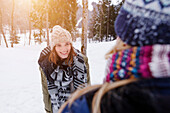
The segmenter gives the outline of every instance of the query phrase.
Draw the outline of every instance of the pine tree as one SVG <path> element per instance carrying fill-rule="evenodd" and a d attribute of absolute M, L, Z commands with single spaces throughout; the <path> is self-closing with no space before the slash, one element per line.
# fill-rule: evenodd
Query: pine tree
<path fill-rule="evenodd" d="M 110 40 L 110 41 L 114 40 L 116 38 L 116 34 L 114 28 L 114 23 L 117 16 L 117 12 L 115 11 L 115 7 L 116 6 L 112 5 L 110 7 L 110 24 L 109 28 L 110 26 L 109 33 L 110 37 L 111 35 Z M 112 39 L 112 37 L 113 37 L 113 38 Z"/>
<path fill-rule="evenodd" d="M 50 27 L 52 27 L 57 24 L 63 27 L 69 31 L 70 31 L 73 35 L 76 30 L 76 25 L 77 21 L 76 19 L 76 15 L 78 8 L 77 4 L 77 0 L 60 0 L 54 1 L 56 0 L 51 0 L 50 3 L 50 10 L 49 15 Z"/>
<path fill-rule="evenodd" d="M 29 6 L 28 10 L 28 14 L 29 28 L 29 46 L 31 43 L 31 39 L 32 29 L 31 20 L 31 16 L 32 4 L 32 0 L 29 0 L 29 5 L 27 6 Z"/>
<path fill-rule="evenodd" d="M 124 0 L 121 0 L 123 1 L 116 5 L 111 5 L 111 7 L 110 12 L 111 10 L 110 15 L 110 24 L 111 22 L 110 27 L 109 34 L 114 38 L 109 40 L 113 40 L 117 38 L 115 37 L 117 37 L 115 32 L 114 25 L 116 18 L 118 15 L 119 11 L 122 6 L 124 2 Z"/>
<path fill-rule="evenodd" d="M 70 17 L 71 20 L 70 22 L 71 28 L 70 30 L 74 41 L 76 38 L 77 29 L 76 31 L 77 17 L 77 15 L 76 17 L 78 9 L 78 5 L 77 0 L 69 0 L 71 5 L 70 6 L 70 10 L 69 11 L 71 15 L 70 14 L 71 18 Z"/>
<path fill-rule="evenodd" d="M 102 29 L 104 25 L 103 23 L 103 19 L 104 15 L 103 8 L 102 1 L 98 1 L 101 3 L 98 5 L 99 12 L 98 15 L 96 19 L 97 23 L 95 24 L 96 32 L 95 39 L 99 40 L 97 41 L 102 41 L 103 39 L 103 30 Z"/>
<path fill-rule="evenodd" d="M 96 28 L 97 29 L 96 27 L 100 26 L 98 22 L 99 21 L 96 21 L 98 15 L 98 11 L 97 13 L 96 8 L 93 8 L 92 13 L 92 17 L 90 19 L 89 29 L 88 38 L 94 40 L 96 40 L 94 38 L 96 34 L 96 30 L 97 32 Z"/>
<path fill-rule="evenodd" d="M 15 38 L 15 34 L 14 25 L 14 18 L 15 4 L 15 0 L 13 0 L 12 3 L 12 7 L 11 20 L 11 28 L 10 35 L 11 47 L 13 47 L 14 42 Z"/>
<path fill-rule="evenodd" d="M 108 19 L 109 21 L 108 14 L 109 14 L 108 11 L 109 4 L 109 0 L 101 0 L 103 1 L 99 1 L 98 8 L 98 16 L 95 16 L 98 18 L 95 18 L 96 23 L 94 28 L 95 28 L 94 32 L 96 29 L 95 38 L 94 36 L 95 40 L 102 41 L 104 40 L 104 36 L 106 41 L 107 39 L 107 28 L 109 24 L 108 21 L 109 23 Z"/>
<path fill-rule="evenodd" d="M 117 5 L 110 4 L 110 0 L 101 0 L 103 1 L 99 1 L 98 6 L 97 4 L 98 7 L 96 12 L 99 12 L 94 15 L 95 13 L 94 12 L 91 20 L 90 20 L 93 27 L 93 30 L 92 27 L 88 30 L 90 30 L 89 35 L 92 39 L 92 35 L 94 40 L 103 41 L 103 40 L 108 41 L 114 40 L 116 38 L 116 34 L 114 28 L 114 23 L 120 9 L 120 8 L 122 5 L 124 1 L 124 0 Z"/>
<path fill-rule="evenodd" d="M 46 11 L 45 7 L 46 3 L 46 0 L 35 0 L 37 1 L 33 1 L 33 9 L 31 13 L 31 19 L 33 23 L 34 28 L 37 28 L 39 31 L 39 33 L 35 33 L 34 31 L 34 38 L 35 42 L 42 43 L 42 36 L 44 33 L 43 28 L 45 28 L 45 21 Z"/>
<path fill-rule="evenodd" d="M 76 18 L 76 14 L 78 9 L 77 4 L 77 0 L 48 0 L 48 16 L 49 28 L 51 28 L 56 25 L 59 25 L 68 30 L 72 35 L 74 38 L 76 31 L 76 25 L 77 21 Z M 34 27 L 39 29 L 40 31 L 40 33 L 47 23 L 46 18 L 48 17 L 45 17 L 47 13 L 46 7 L 45 7 L 47 4 L 47 0 L 37 0 L 37 2 L 32 3 L 34 4 L 33 9 L 34 9 L 32 13 L 32 19 L 34 23 Z M 41 1 L 40 5 L 38 2 L 40 2 Z M 36 33 L 35 36 L 37 36 Z M 40 40 L 41 42 L 41 37 Z M 46 24 L 45 23 L 46 20 Z"/>

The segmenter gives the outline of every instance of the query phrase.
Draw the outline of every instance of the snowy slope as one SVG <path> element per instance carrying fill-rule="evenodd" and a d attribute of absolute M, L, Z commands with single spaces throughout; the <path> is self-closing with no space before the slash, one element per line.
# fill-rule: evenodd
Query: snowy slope
<path fill-rule="evenodd" d="M 41 84 L 40 73 L 38 68 L 38 64 L 37 62 L 41 49 L 45 47 L 45 44 L 41 45 L 23 46 L 21 45 L 14 48 L 10 48 L 0 47 L 0 78 L 1 76 L 0 83 L 0 113 L 45 113 L 43 108 L 44 106 L 42 97 Z M 93 84 L 98 84 L 102 83 L 104 75 L 105 65 L 106 62 L 104 58 L 104 54 L 113 46 L 115 42 L 105 42 L 101 43 L 88 43 L 87 51 L 87 55 L 89 59 L 91 82 Z M 80 41 L 76 41 L 78 42 L 74 43 L 75 48 L 80 49 L 81 45 Z"/>

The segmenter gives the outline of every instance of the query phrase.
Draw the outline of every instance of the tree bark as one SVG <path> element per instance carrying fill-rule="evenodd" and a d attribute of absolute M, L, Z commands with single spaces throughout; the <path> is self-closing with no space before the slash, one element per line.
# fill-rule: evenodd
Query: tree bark
<path fill-rule="evenodd" d="M 49 0 L 47 0 L 46 9 L 46 24 L 47 38 L 47 46 L 49 46 L 49 13 L 48 15 L 49 9 Z"/>
<path fill-rule="evenodd" d="M 8 46 L 6 38 L 3 30 L 2 23 L 2 13 L 0 8 L 0 29 L 1 31 L 0 32 L 2 33 L 7 49 L 8 47 Z"/>
<path fill-rule="evenodd" d="M 82 0 L 83 8 L 83 14 L 82 18 L 83 16 L 82 21 L 82 35 L 81 46 L 82 44 L 81 48 L 81 52 L 85 55 L 86 55 L 87 45 L 87 35 L 88 21 L 88 0 Z"/>
<path fill-rule="evenodd" d="M 107 23 L 107 28 L 106 41 L 108 41 L 109 31 L 109 24 L 110 16 L 109 18 L 110 14 L 110 1 L 107 6 L 108 6 L 107 10 L 108 10 Z"/>
<path fill-rule="evenodd" d="M 11 47 L 13 47 L 14 37 L 15 39 L 14 32 L 14 10 L 15 4 L 15 0 L 13 0 L 13 3 L 11 17 Z"/>
<path fill-rule="evenodd" d="M 29 15 L 28 13 L 29 17 L 28 15 L 29 21 L 29 46 L 31 43 L 31 36 L 32 32 L 31 19 L 30 15 L 31 15 L 32 4 L 32 0 L 29 0 Z"/>

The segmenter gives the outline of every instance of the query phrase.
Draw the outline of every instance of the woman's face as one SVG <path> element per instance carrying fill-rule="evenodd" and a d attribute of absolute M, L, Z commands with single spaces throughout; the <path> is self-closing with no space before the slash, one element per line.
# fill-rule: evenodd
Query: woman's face
<path fill-rule="evenodd" d="M 55 49 L 58 55 L 61 59 L 63 59 L 67 58 L 69 54 L 71 49 L 71 45 L 70 42 L 62 42 L 57 44 L 56 43 Z"/>

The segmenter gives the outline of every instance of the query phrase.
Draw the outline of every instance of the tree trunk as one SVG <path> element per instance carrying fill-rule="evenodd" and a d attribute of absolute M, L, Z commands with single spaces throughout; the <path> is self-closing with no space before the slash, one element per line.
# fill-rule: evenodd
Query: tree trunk
<path fill-rule="evenodd" d="M 107 22 L 107 32 L 106 37 L 106 41 L 108 41 L 109 31 L 109 21 L 110 9 L 110 3 L 108 3 L 108 9 L 107 7 L 108 11 Z"/>
<path fill-rule="evenodd" d="M 87 35 L 88 21 L 88 0 L 82 0 L 83 8 L 83 14 L 82 18 L 83 16 L 82 21 L 82 37 L 81 44 L 82 44 L 81 48 L 81 52 L 85 55 L 86 55 L 87 43 Z"/>
<path fill-rule="evenodd" d="M 31 22 L 29 18 L 29 45 L 31 44 L 31 34 L 32 34 L 32 27 L 31 27 Z M 30 18 L 30 17 L 29 17 Z"/>
<path fill-rule="evenodd" d="M 14 12 L 15 0 L 13 0 L 13 3 L 11 17 L 11 47 L 13 47 L 14 37 L 15 39 L 14 32 Z"/>
<path fill-rule="evenodd" d="M 100 13 L 100 23 L 99 36 L 99 42 L 102 41 L 103 37 L 102 36 L 102 29 L 103 25 L 102 27 L 104 13 L 103 10 L 102 3 L 103 5 L 102 1 L 99 1 L 99 6 L 101 15 Z"/>
<path fill-rule="evenodd" d="M 0 44 L 1 46 L 1 41 L 2 37 L 0 33 Z"/>
<path fill-rule="evenodd" d="M 48 13 L 49 9 L 49 0 L 47 0 L 46 9 L 46 25 L 47 37 L 47 46 L 49 46 L 49 21 L 48 23 L 49 20 L 48 15 L 49 17 Z"/>
<path fill-rule="evenodd" d="M 8 49 L 8 46 L 5 34 L 4 33 L 2 28 L 1 31 L 3 35 L 6 46 Z"/>
<path fill-rule="evenodd" d="M 0 8 L 0 30 L 2 31 L 0 31 L 2 34 L 3 35 L 6 46 L 8 49 L 8 46 L 6 38 L 3 30 L 2 23 L 2 13 Z"/>
<path fill-rule="evenodd" d="M 29 15 L 28 13 L 29 17 L 28 15 L 29 21 L 29 46 L 31 43 L 31 38 L 32 30 L 31 23 L 31 19 L 30 15 L 31 15 L 32 4 L 32 0 L 29 0 Z"/>

